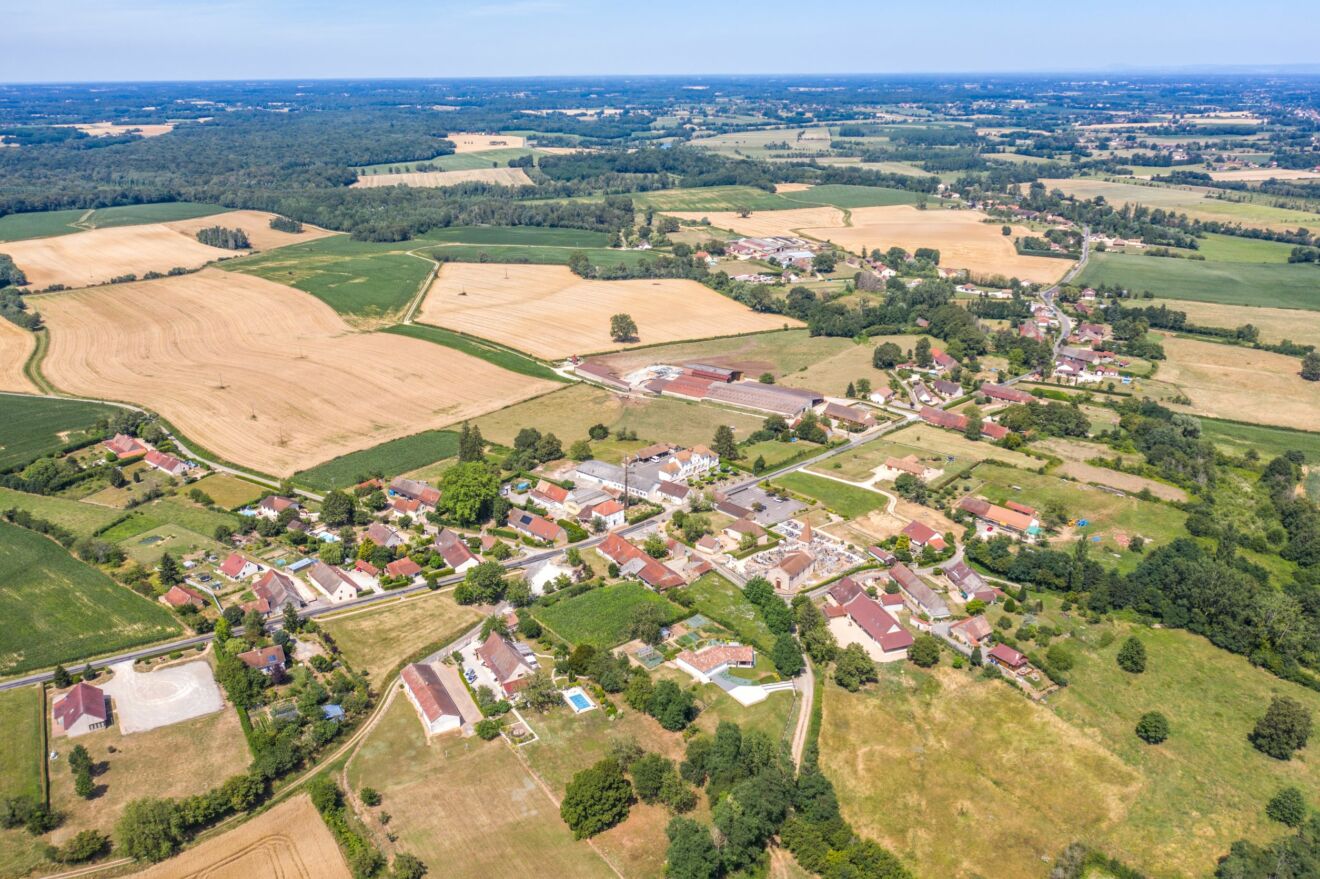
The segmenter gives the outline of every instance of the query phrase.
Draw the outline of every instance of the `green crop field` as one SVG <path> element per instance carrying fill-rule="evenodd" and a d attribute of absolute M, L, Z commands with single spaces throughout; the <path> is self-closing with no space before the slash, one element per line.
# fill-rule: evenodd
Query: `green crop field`
<path fill-rule="evenodd" d="M 0 404 L 6 416 L 0 420 L 0 471 L 21 467 L 42 456 L 59 452 L 92 427 L 98 419 L 116 414 L 121 411 L 118 407 L 72 400 L 5 395 L 0 397 Z"/>
<path fill-rule="evenodd" d="M 536 378 L 560 382 L 568 381 L 553 370 L 528 356 L 494 343 L 449 330 L 424 324 L 401 324 L 386 328 L 386 332 L 420 339 L 454 349 L 489 362 L 504 369 Z"/>
<path fill-rule="evenodd" d="M 494 166 L 506 167 L 510 160 L 530 155 L 539 156 L 544 154 L 530 148 L 511 147 L 470 153 L 458 153 L 439 156 L 429 159 L 404 162 L 385 163 L 363 166 L 356 169 L 359 173 L 367 176 L 390 173 L 394 170 L 405 172 L 415 170 L 418 165 L 427 164 L 436 166 L 438 170 L 445 171 L 469 170 L 487 168 Z"/>
<path fill-rule="evenodd" d="M 1320 268 L 1313 264 L 1289 264 L 1198 261 L 1106 253 L 1094 254 L 1076 284 L 1095 286 L 1106 284 L 1121 286 L 1136 295 L 1148 291 L 1162 298 L 1196 300 L 1216 303 L 1316 310 L 1320 310 Z"/>
<path fill-rule="evenodd" d="M 1280 242 L 1214 233 L 1205 235 L 1199 242 L 1199 248 L 1194 252 L 1204 256 L 1207 261 L 1218 262 L 1253 263 L 1273 263 L 1286 264 L 1294 245 Z"/>
<path fill-rule="evenodd" d="M 215 473 L 200 480 L 188 488 L 198 489 L 210 496 L 217 506 L 226 509 L 235 509 L 246 505 L 262 497 L 269 489 L 224 473 Z"/>
<path fill-rule="evenodd" d="M 164 607 L 114 583 L 107 575 L 78 561 L 57 544 L 40 534 L 0 521 L 0 584 L 0 617 L 6 621 L 0 628 L 0 674 L 13 674 L 86 659 L 93 656 L 155 642 L 181 633 L 181 627 Z"/>
<path fill-rule="evenodd" d="M 824 184 L 802 191 L 781 193 L 780 197 L 798 204 L 794 206 L 830 205 L 844 209 L 877 206 L 914 204 L 930 198 L 923 193 L 880 187 L 856 185 Z"/>
<path fill-rule="evenodd" d="M 79 209 L 11 214 L 0 217 L 0 242 L 71 234 L 88 229 L 178 221 L 224 212 L 231 209 L 216 205 L 185 202 L 166 202 L 89 210 Z"/>
<path fill-rule="evenodd" d="M 0 790 L 7 796 L 28 796 L 39 800 L 43 795 L 41 767 L 44 756 L 42 749 L 43 703 L 41 686 L 28 686 L 0 693 L 0 740 L 7 744 L 0 751 Z"/>
<path fill-rule="evenodd" d="M 529 245 L 582 248 L 607 248 L 610 238 L 605 232 L 567 228 L 532 226 L 453 226 L 433 229 L 419 236 L 420 241 L 445 243 Z"/>
<path fill-rule="evenodd" d="M 1278 427 L 1245 424 L 1202 417 L 1200 421 L 1203 437 L 1213 442 L 1218 447 L 1232 454 L 1240 455 L 1253 448 L 1264 461 L 1291 450 L 1303 451 L 1309 464 L 1320 464 L 1320 433 L 1315 433 Z"/>
<path fill-rule="evenodd" d="M 27 511 L 36 516 L 55 523 L 80 536 L 89 536 L 106 527 L 125 515 L 123 511 L 60 497 L 31 494 L 0 487 L 0 510 L 15 508 Z"/>
<path fill-rule="evenodd" d="M 650 207 L 659 210 L 686 211 L 726 211 L 742 209 L 759 210 L 770 210 L 802 207 L 801 203 L 790 200 L 785 196 L 749 186 L 716 186 L 681 189 L 660 190 L 633 194 L 631 198 L 638 208 Z"/>
<path fill-rule="evenodd" d="M 712 572 L 702 576 L 682 590 L 693 599 L 692 608 L 731 630 L 741 640 L 767 652 L 774 646 L 775 636 L 768 628 L 759 610 L 746 598 L 738 587 L 717 573 Z"/>
<path fill-rule="evenodd" d="M 431 430 L 386 442 L 371 448 L 349 453 L 295 474 L 294 481 L 317 490 L 327 490 L 348 487 L 377 472 L 388 478 L 456 455 L 458 446 L 458 433 L 447 430 Z"/>
<path fill-rule="evenodd" d="M 532 245 L 453 243 L 433 246 L 418 251 L 440 261 L 549 264 L 556 265 L 566 265 L 574 254 L 580 253 L 585 254 L 593 265 L 604 266 L 626 265 L 635 266 L 648 259 L 654 259 L 656 254 L 652 251 L 621 250 L 602 248 L 559 247 Z"/>
<path fill-rule="evenodd" d="M 354 241 L 346 236 L 333 236 L 244 258 L 224 261 L 218 265 L 225 270 L 246 273 L 298 288 L 312 294 L 341 314 L 370 318 L 379 318 L 400 312 L 415 295 L 432 268 L 428 260 L 407 253 L 416 246 L 417 242 L 379 243 Z"/>
<path fill-rule="evenodd" d="M 629 581 L 618 584 L 595 589 L 578 596 L 559 601 L 548 607 L 535 607 L 533 613 L 537 620 L 560 637 L 574 645 L 588 643 L 600 649 L 607 649 L 629 640 L 629 632 L 636 609 L 644 605 L 653 605 L 659 608 L 667 621 L 673 621 L 685 614 L 685 610 L 637 581 Z"/>
<path fill-rule="evenodd" d="M 776 484 L 792 492 L 818 500 L 827 507 L 847 519 L 856 518 L 874 510 L 885 507 L 887 500 L 885 496 L 877 492 L 840 483 L 830 479 L 797 471 L 775 479 Z"/>

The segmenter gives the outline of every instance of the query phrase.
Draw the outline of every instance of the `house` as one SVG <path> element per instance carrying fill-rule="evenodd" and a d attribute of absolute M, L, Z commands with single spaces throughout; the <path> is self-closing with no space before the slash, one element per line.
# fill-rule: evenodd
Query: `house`
<path fill-rule="evenodd" d="M 496 632 L 492 632 L 476 651 L 478 658 L 491 672 L 506 694 L 511 695 L 520 688 L 519 682 L 532 675 L 534 671 L 509 641 Z"/>
<path fill-rule="evenodd" d="M 976 615 L 953 624 L 950 628 L 950 636 L 956 640 L 971 648 L 978 648 L 992 637 L 993 631 L 992 627 L 983 615 Z"/>
<path fill-rule="evenodd" d="M 252 669 L 260 671 L 267 675 L 277 675 L 285 672 L 286 658 L 283 648 L 277 644 L 272 646 L 258 648 L 237 654 L 236 658 Z"/>
<path fill-rule="evenodd" d="M 711 471 L 718 468 L 720 460 L 718 455 L 704 445 L 698 445 L 689 450 L 680 450 L 673 453 L 659 469 L 660 480 L 673 482 L 686 481 L 692 478 L 702 476 Z"/>
<path fill-rule="evenodd" d="M 417 500 L 403 497 L 393 497 L 390 502 L 390 511 L 393 518 L 401 518 L 405 516 L 412 518 L 416 517 L 421 512 L 422 506 L 421 502 Z"/>
<path fill-rule="evenodd" d="M 578 517 L 594 527 L 595 521 L 599 519 L 603 524 L 604 530 L 611 530 L 621 527 L 625 524 L 626 510 L 623 504 L 618 500 L 611 498 L 605 501 L 583 508 Z"/>
<path fill-rule="evenodd" d="M 914 381 L 912 385 L 912 392 L 917 401 L 926 404 L 934 403 L 936 399 L 934 394 L 927 385 L 920 381 Z"/>
<path fill-rule="evenodd" d="M 902 529 L 901 533 L 909 538 L 910 545 L 919 550 L 929 546 L 934 550 L 938 552 L 945 550 L 947 545 L 942 535 L 923 523 L 915 520 Z"/>
<path fill-rule="evenodd" d="M 946 429 L 961 431 L 966 431 L 968 420 L 966 416 L 924 405 L 919 414 L 920 418 L 927 423 Z M 994 440 L 1002 439 L 1009 434 L 1007 428 L 989 421 L 983 421 L 981 434 Z"/>
<path fill-rule="evenodd" d="M 1009 385 L 990 383 L 981 384 L 980 392 L 993 400 L 999 400 L 1007 402 L 1023 404 L 1033 402 L 1037 399 L 1032 394 Z"/>
<path fill-rule="evenodd" d="M 299 509 L 299 502 L 287 497 L 268 495 L 259 502 L 256 509 L 256 515 L 271 520 L 276 519 L 280 513 L 287 509 Z"/>
<path fill-rule="evenodd" d="M 1031 669 L 1026 658 L 1022 653 L 1001 643 L 994 646 L 989 652 L 986 658 L 992 664 L 1017 674 L 1024 674 Z"/>
<path fill-rule="evenodd" d="M 187 605 L 191 605 L 200 609 L 206 607 L 208 603 L 207 599 L 198 591 L 183 585 L 173 585 L 159 600 L 172 607 L 179 608 Z"/>
<path fill-rule="evenodd" d="M 892 401 L 895 395 L 895 391 L 891 388 L 886 387 L 879 389 L 873 390 L 869 395 L 868 399 L 872 402 L 879 405 L 885 405 Z"/>
<path fill-rule="evenodd" d="M 931 382 L 931 386 L 937 394 L 945 398 L 950 398 L 960 396 L 963 392 L 962 386 L 958 383 L 942 379 L 936 379 Z"/>
<path fill-rule="evenodd" d="M 608 490 L 613 490 L 621 493 L 626 489 L 630 496 L 651 500 L 660 497 L 659 490 L 662 483 L 658 476 L 659 465 L 630 465 L 625 473 L 625 467 L 598 460 L 590 460 L 579 463 L 575 468 L 573 474 L 576 481 L 604 486 Z"/>
<path fill-rule="evenodd" d="M 531 501 L 551 511 L 562 510 L 568 501 L 569 490 L 545 480 L 539 480 L 536 486 L 529 491 L 528 496 Z"/>
<path fill-rule="evenodd" d="M 434 547 L 444 560 L 445 566 L 450 568 L 456 573 L 463 573 L 479 564 L 479 560 L 460 536 L 447 529 L 442 529 L 436 537 L 433 543 Z"/>
<path fill-rule="evenodd" d="M 938 348 L 932 348 L 931 354 L 933 367 L 938 371 L 942 373 L 950 371 L 960 363 L 954 358 Z"/>
<path fill-rule="evenodd" d="M 814 572 L 815 558 L 810 552 L 799 550 L 787 555 L 766 573 L 766 577 L 774 586 L 777 591 L 784 592 L 796 591 L 808 582 Z"/>
<path fill-rule="evenodd" d="M 741 545 L 742 540 L 750 534 L 756 545 L 760 545 L 765 539 L 767 532 L 762 526 L 747 518 L 739 518 L 722 529 L 722 533 Z"/>
<path fill-rule="evenodd" d="M 463 719 L 456 704 L 433 667 L 428 664 L 415 663 L 405 667 L 400 675 L 406 695 L 417 711 L 428 736 L 448 732 L 461 726 Z"/>
<path fill-rule="evenodd" d="M 296 608 L 302 608 L 306 603 L 299 592 L 293 579 L 287 575 L 271 569 L 259 578 L 252 587 L 257 600 L 251 604 L 263 613 L 280 612 L 286 604 L 290 603 Z"/>
<path fill-rule="evenodd" d="M 1033 508 L 1011 502 L 1008 506 L 999 506 L 981 498 L 975 498 L 968 495 L 959 500 L 957 508 L 970 514 L 982 523 L 982 529 L 987 533 L 993 532 L 996 527 L 1023 536 L 1033 536 L 1040 531 L 1036 512 Z"/>
<path fill-rule="evenodd" d="M 357 581 L 373 587 L 378 585 L 378 581 L 381 571 L 378 567 L 365 560 L 357 559 L 354 564 L 353 572 Z"/>
<path fill-rule="evenodd" d="M 141 440 L 121 433 L 116 435 L 112 438 L 103 442 L 104 446 L 115 455 L 118 460 L 125 460 L 143 456 L 152 448 Z"/>
<path fill-rule="evenodd" d="M 663 565 L 655 559 L 617 534 L 611 534 L 596 547 L 598 553 L 617 566 L 622 576 L 635 577 L 654 589 L 663 590 L 684 585 L 683 578 Z"/>
<path fill-rule="evenodd" d="M 396 476 L 389 484 L 388 490 L 390 494 L 418 502 L 422 506 L 434 510 L 440 500 L 440 490 L 425 482 Z"/>
<path fill-rule="evenodd" d="M 257 563 L 246 558 L 238 553 L 231 553 L 218 568 L 219 573 L 231 580 L 242 580 L 261 572 L 263 568 Z"/>
<path fill-rule="evenodd" d="M 887 566 L 895 564 L 897 560 L 894 554 L 883 548 L 878 546 L 872 546 L 868 548 L 868 554 L 878 561 Z"/>
<path fill-rule="evenodd" d="M 182 477 L 194 466 L 174 456 L 153 449 L 146 452 L 143 459 L 148 465 L 175 477 Z"/>
<path fill-rule="evenodd" d="M 395 529 L 383 523 L 374 522 L 365 529 L 364 537 L 377 546 L 392 548 L 402 545 L 406 542 L 403 536 Z"/>
<path fill-rule="evenodd" d="M 928 481 L 942 475 L 942 469 L 932 467 L 918 459 L 914 453 L 902 458 L 889 457 L 881 467 L 877 468 L 876 474 L 879 479 L 889 481 L 895 480 L 905 473 L 923 481 Z"/>
<path fill-rule="evenodd" d="M 939 620 L 948 618 L 950 613 L 946 603 L 916 574 L 904 565 L 899 563 L 892 566 L 890 574 L 898 585 L 907 605 L 914 614 L 923 615 L 931 620 Z"/>
<path fill-rule="evenodd" d="M 102 690 L 85 682 L 79 682 L 53 704 L 53 718 L 65 735 L 75 736 L 107 727 L 109 720 L 109 714 L 106 696 Z"/>
<path fill-rule="evenodd" d="M 891 614 L 857 587 L 838 594 L 832 589 L 829 595 L 834 604 L 827 607 L 825 613 L 830 630 L 840 645 L 859 644 L 875 662 L 890 662 L 904 659 L 914 639 Z M 840 602 L 839 597 L 846 597 L 845 601 Z"/>
<path fill-rule="evenodd" d="M 958 591 L 964 599 L 969 599 L 974 594 L 987 588 L 987 584 L 981 576 L 970 568 L 964 561 L 959 560 L 951 564 L 945 565 L 942 569 L 945 576 Z"/>
<path fill-rule="evenodd" d="M 421 566 L 410 558 L 406 557 L 391 562 L 386 565 L 387 575 L 392 578 L 404 578 L 415 582 L 420 576 L 422 572 Z"/>
<path fill-rule="evenodd" d="M 506 522 L 509 527 L 532 539 L 556 544 L 567 543 L 567 533 L 563 527 L 537 514 L 515 508 L 509 511 Z"/>
<path fill-rule="evenodd" d="M 836 422 L 842 422 L 844 426 L 865 430 L 875 427 L 877 423 L 874 417 L 869 413 L 857 408 L 832 402 L 826 402 L 820 414 Z"/>
<path fill-rule="evenodd" d="M 316 586 L 322 592 L 334 603 L 340 603 L 355 599 L 360 595 L 361 587 L 338 569 L 323 562 L 317 561 L 308 568 L 307 576 Z"/>
<path fill-rule="evenodd" d="M 704 553 L 713 554 L 721 552 L 722 547 L 718 539 L 713 536 L 708 534 L 700 538 L 695 545 L 696 549 Z"/>
<path fill-rule="evenodd" d="M 709 646 L 697 651 L 684 650 L 675 657 L 675 664 L 701 683 L 711 683 L 712 678 L 732 668 L 752 668 L 755 664 L 755 649 L 749 645 L 730 643 Z"/>
<path fill-rule="evenodd" d="M 684 484 L 670 481 L 662 481 L 657 488 L 661 500 L 673 503 L 684 503 L 692 490 L 690 487 Z"/>

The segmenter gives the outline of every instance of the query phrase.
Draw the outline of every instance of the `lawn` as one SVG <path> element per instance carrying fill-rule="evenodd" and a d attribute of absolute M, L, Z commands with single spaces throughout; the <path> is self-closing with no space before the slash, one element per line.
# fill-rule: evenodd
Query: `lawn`
<path fill-rule="evenodd" d="M 200 480 L 189 487 L 198 489 L 210 496 L 217 506 L 230 510 L 245 506 L 262 497 L 269 489 L 224 473 L 214 473 Z"/>
<path fill-rule="evenodd" d="M 352 486 L 376 473 L 391 477 L 454 456 L 458 447 L 458 433 L 447 430 L 430 430 L 386 442 L 368 449 L 346 454 L 294 475 L 294 481 L 317 490 L 327 490 Z"/>
<path fill-rule="evenodd" d="M 0 522 L 0 581 L 6 588 L 0 592 L 0 617 L 7 621 L 0 629 L 0 674 L 8 675 L 86 659 L 106 653 L 155 642 L 181 633 L 181 627 L 164 607 L 117 584 L 101 572 L 78 561 L 52 540 L 8 523 Z"/>
<path fill-rule="evenodd" d="M 853 519 L 886 506 L 887 500 L 885 496 L 877 492 L 840 483 L 830 479 L 797 471 L 775 479 L 775 484 L 797 494 L 816 499 L 834 512 L 847 519 Z"/>
<path fill-rule="evenodd" d="M 94 210 L 79 209 L 10 214 L 0 217 L 0 241 L 13 241 L 70 234 L 89 228 L 97 228 L 178 221 L 224 212 L 230 209 L 218 205 L 179 202 L 132 205 Z"/>
<path fill-rule="evenodd" d="M 166 552 L 178 557 L 200 551 L 220 553 L 225 549 L 210 536 L 211 532 L 202 533 L 177 524 L 160 524 L 117 542 L 131 560 L 150 568 L 155 566 Z M 137 524 L 149 523 L 156 520 L 150 516 L 144 516 Z M 103 534 L 103 539 L 109 539 Z"/>
<path fill-rule="evenodd" d="M 1043 462 L 1021 453 L 1000 448 L 984 441 L 970 441 L 958 432 L 939 429 L 925 424 L 915 424 L 844 452 L 819 466 L 840 477 L 854 481 L 865 481 L 890 457 L 904 457 L 912 455 L 931 462 L 945 471 L 945 476 L 935 481 L 940 482 L 946 477 L 982 460 L 996 460 L 1021 468 L 1038 468 Z"/>
<path fill-rule="evenodd" d="M 690 362 L 701 362 L 742 370 L 748 378 L 756 379 L 764 372 L 769 372 L 777 378 L 803 371 L 815 364 L 842 352 L 853 357 L 863 348 L 849 339 L 833 337 L 811 337 L 806 329 L 791 329 L 704 341 L 684 342 L 641 348 L 609 355 L 601 359 L 617 371 L 625 372 L 655 363 L 680 364 Z M 870 374 L 869 353 L 865 371 L 849 370 L 856 373 L 853 378 Z"/>
<path fill-rule="evenodd" d="M 1214 442 L 1216 446 L 1232 454 L 1240 455 L 1253 448 L 1265 461 L 1291 450 L 1298 450 L 1304 453 L 1308 462 L 1312 464 L 1320 463 L 1320 433 L 1316 433 L 1270 426 L 1244 424 L 1205 417 L 1200 417 L 1203 437 Z"/>
<path fill-rule="evenodd" d="M 1225 304 L 1320 310 L 1320 268 L 1312 264 L 1292 264 L 1197 261 L 1106 253 L 1094 254 L 1076 283 L 1080 285 L 1118 285 L 1137 295 L 1148 291 L 1161 298 L 1194 300 Z"/>
<path fill-rule="evenodd" d="M 560 382 L 568 381 L 555 371 L 526 355 L 496 343 L 463 334 L 455 331 L 423 324 L 401 324 L 387 328 L 388 332 L 432 342 L 484 360 L 507 370 L 536 378 Z"/>
<path fill-rule="evenodd" d="M 525 769 L 511 748 L 502 739 L 484 743 L 475 738 L 440 737 L 428 742 L 410 702 L 397 698 L 351 759 L 346 770 L 352 787 L 372 786 L 382 794 L 382 808 L 393 816 L 387 830 L 398 836 L 399 848 L 415 855 L 449 879 L 487 879 L 491 876 L 552 876 L 570 879 L 612 879 L 616 875 L 585 841 L 577 842 L 560 818 L 556 804 Z M 375 821 L 372 828 L 383 835 L 384 830 Z"/>
<path fill-rule="evenodd" d="M 99 419 L 110 417 L 123 411 L 117 407 L 71 400 L 6 395 L 2 397 L 5 416 L 0 422 L 0 472 L 20 467 L 44 455 L 54 454 L 78 442 L 78 437 L 92 428 Z"/>
<path fill-rule="evenodd" d="M 547 607 L 534 606 L 533 613 L 537 620 L 559 637 L 573 645 L 588 643 L 600 649 L 608 649 L 629 640 L 632 621 L 636 610 L 644 605 L 654 605 L 668 622 L 685 615 L 684 609 L 651 590 L 639 582 L 630 580 L 619 584 L 593 589 L 581 595 L 559 601 Z"/>
<path fill-rule="evenodd" d="M 741 640 L 767 652 L 774 646 L 775 636 L 768 628 L 759 610 L 746 599 L 739 588 L 717 573 L 711 572 L 700 577 L 682 591 L 694 599 L 692 608 L 729 629 Z"/>
<path fill-rule="evenodd" d="M 334 236 L 218 264 L 225 270 L 247 273 L 303 290 L 319 298 L 340 314 L 372 319 L 382 319 L 398 313 L 409 303 L 432 268 L 429 261 L 406 253 L 418 246 L 416 242 L 376 243 L 355 241 L 346 236 Z"/>
<path fill-rule="evenodd" d="M 774 440 L 768 440 L 740 447 L 741 458 L 739 463 L 750 467 L 759 457 L 765 461 L 767 472 L 794 461 L 814 456 L 826 448 L 821 445 L 802 440 L 796 440 L 792 442 L 782 442 Z"/>
<path fill-rule="evenodd" d="M 124 512 L 65 498 L 31 494 L 0 487 L 0 510 L 15 508 L 25 510 L 39 517 L 55 523 L 80 536 L 90 536 L 123 516 Z"/>
<path fill-rule="evenodd" d="M 433 642 L 444 643 L 453 640 L 481 619 L 482 614 L 473 608 L 457 604 L 448 593 L 426 593 L 389 604 L 384 607 L 361 612 L 350 612 L 347 616 L 323 618 L 318 622 L 333 638 L 348 661 L 356 670 L 377 672 L 377 679 L 416 651 Z"/>
<path fill-rule="evenodd" d="M 5 796 L 29 796 L 37 800 L 44 795 L 42 773 L 44 754 L 42 744 L 43 707 L 45 703 L 41 686 L 28 686 L 0 692 L 0 740 L 7 744 L 0 752 L 0 791 Z"/>

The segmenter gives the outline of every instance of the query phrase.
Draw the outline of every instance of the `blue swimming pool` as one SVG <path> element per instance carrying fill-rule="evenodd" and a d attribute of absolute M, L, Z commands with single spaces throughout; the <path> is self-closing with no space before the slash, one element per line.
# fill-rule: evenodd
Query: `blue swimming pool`
<path fill-rule="evenodd" d="M 573 706 L 580 711 L 585 710 L 591 707 L 591 703 L 583 693 L 572 693 L 568 697 Z"/>

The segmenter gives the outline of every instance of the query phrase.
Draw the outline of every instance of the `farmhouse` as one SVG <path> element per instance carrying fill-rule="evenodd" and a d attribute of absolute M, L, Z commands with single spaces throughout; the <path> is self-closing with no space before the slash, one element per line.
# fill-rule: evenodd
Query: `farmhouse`
<path fill-rule="evenodd" d="M 958 589 L 964 599 L 968 599 L 976 593 L 986 589 L 987 585 L 983 578 L 969 567 L 964 561 L 960 560 L 942 568 L 944 574 L 953 586 Z"/>
<path fill-rule="evenodd" d="M 804 550 L 798 550 L 787 555 L 765 574 L 778 592 L 791 592 L 796 591 L 808 582 L 814 572 L 816 559 L 812 554 Z"/>
<path fill-rule="evenodd" d="M 931 386 L 937 394 L 945 398 L 951 398 L 961 395 L 963 392 L 962 386 L 958 383 L 942 379 L 936 379 L 931 382 Z"/>
<path fill-rule="evenodd" d="M 434 509 L 440 498 L 440 490 L 424 482 L 402 477 L 397 477 L 389 483 L 389 493 L 410 500 L 418 502 L 421 506 Z"/>
<path fill-rule="evenodd" d="M 552 511 L 563 510 L 569 496 L 569 491 L 560 486 L 542 479 L 529 491 L 528 496 L 533 502 Z"/>
<path fill-rule="evenodd" d="M 291 603 L 296 608 L 301 608 L 306 604 L 291 577 L 271 569 L 257 580 L 253 587 L 253 591 L 257 598 L 252 604 L 254 608 L 265 614 L 281 611 L 285 605 Z"/>
<path fill-rule="evenodd" d="M 953 624 L 950 628 L 950 636 L 969 647 L 975 648 L 980 646 L 992 637 L 993 630 L 987 619 L 982 615 L 976 615 Z"/>
<path fill-rule="evenodd" d="M 709 646 L 697 651 L 683 651 L 676 656 L 675 664 L 702 684 L 711 683 L 712 678 L 732 668 L 752 668 L 755 664 L 755 649 L 748 645 L 731 643 Z"/>
<path fill-rule="evenodd" d="M 444 560 L 445 566 L 450 568 L 456 573 L 463 573 L 479 564 L 479 560 L 459 535 L 448 529 L 442 529 L 437 535 L 432 545 Z"/>
<path fill-rule="evenodd" d="M 171 607 L 178 608 L 188 605 L 203 609 L 208 603 L 205 597 L 196 590 L 184 585 L 173 585 L 165 594 L 161 596 L 160 600 Z"/>
<path fill-rule="evenodd" d="M 365 529 L 364 537 L 377 546 L 392 548 L 402 545 L 406 542 L 399 532 L 384 523 L 374 522 Z"/>
<path fill-rule="evenodd" d="M 1039 531 L 1039 521 L 1034 508 L 1012 502 L 1005 506 L 996 505 L 984 499 L 966 496 L 958 501 L 958 509 L 969 513 L 982 523 L 982 527 L 987 533 L 992 532 L 996 527 L 1021 536 L 1035 536 Z"/>
<path fill-rule="evenodd" d="M 863 430 L 875 427 L 877 423 L 874 417 L 869 413 L 857 408 L 828 401 L 823 407 L 820 414 L 836 422 L 842 422 L 845 427 L 857 428 Z"/>
<path fill-rule="evenodd" d="M 400 674 L 406 695 L 416 710 L 428 736 L 448 732 L 461 726 L 463 720 L 456 704 L 433 667 L 428 664 L 415 663 L 405 667 Z"/>
<path fill-rule="evenodd" d="M 865 594 L 859 585 L 850 578 L 844 578 L 828 592 L 831 602 L 825 610 L 829 628 L 841 645 L 858 644 L 877 662 L 889 662 L 904 659 L 913 641 L 912 636 L 878 603 Z"/>
<path fill-rule="evenodd" d="M 596 520 L 600 520 L 607 531 L 620 527 L 625 524 L 626 509 L 620 501 L 611 498 L 602 502 L 581 508 L 578 518 L 594 527 Z"/>
<path fill-rule="evenodd" d="M 263 570 L 262 566 L 236 552 L 230 554 L 218 569 L 219 573 L 231 580 L 242 580 L 259 573 Z"/>
<path fill-rule="evenodd" d="M 283 648 L 277 644 L 272 646 L 258 648 L 237 654 L 236 658 L 252 669 L 257 670 L 267 675 L 276 675 L 284 673 L 286 658 Z"/>
<path fill-rule="evenodd" d="M 922 420 L 937 427 L 959 431 L 966 431 L 968 421 L 966 416 L 924 405 L 919 414 Z M 1009 432 L 1006 428 L 993 422 L 985 421 L 982 425 L 982 435 L 995 440 L 1003 439 Z"/>
<path fill-rule="evenodd" d="M 299 509 L 298 502 L 290 498 L 274 495 L 269 495 L 261 500 L 257 506 L 256 513 L 260 517 L 273 520 L 286 509 Z"/>
<path fill-rule="evenodd" d="M 621 575 L 635 577 L 654 589 L 663 590 L 683 585 L 684 581 L 680 575 L 664 566 L 658 561 L 617 534 L 611 534 L 596 547 L 598 553 L 618 566 Z"/>
<path fill-rule="evenodd" d="M 103 445 L 120 460 L 124 460 L 142 456 L 151 450 L 150 446 L 137 438 L 123 434 L 117 434 L 112 439 L 104 441 Z"/>
<path fill-rule="evenodd" d="M 563 527 L 537 514 L 515 508 L 509 511 L 506 522 L 509 527 L 522 534 L 535 540 L 558 544 L 567 542 L 567 533 Z"/>
<path fill-rule="evenodd" d="M 360 586 L 338 569 L 318 560 L 307 570 L 307 576 L 323 594 L 336 604 L 355 599 L 360 595 Z"/>
<path fill-rule="evenodd" d="M 938 552 L 948 548 L 944 539 L 938 532 L 921 522 L 914 520 L 902 529 L 901 533 L 909 538 L 910 545 L 919 550 L 928 546 Z"/>
<path fill-rule="evenodd" d="M 882 480 L 891 481 L 905 473 L 923 481 L 927 481 L 937 478 L 943 473 L 942 469 L 935 468 L 923 463 L 914 453 L 902 458 L 888 457 L 884 465 L 876 469 L 876 477 Z"/>
<path fill-rule="evenodd" d="M 174 456 L 153 449 L 145 453 L 143 460 L 150 466 L 176 477 L 182 477 L 194 466 Z"/>
<path fill-rule="evenodd" d="M 1026 657 L 1018 651 L 1003 644 L 996 644 L 988 653 L 987 660 L 992 664 L 1000 667 L 1016 674 L 1024 674 L 1030 670 Z"/>
<path fill-rule="evenodd" d="M 102 690 L 84 682 L 79 682 L 53 705 L 53 716 L 61 731 L 67 736 L 75 736 L 107 727 L 109 720 L 109 714 L 106 696 Z"/>
<path fill-rule="evenodd" d="M 941 620 L 949 617 L 950 613 L 946 603 L 916 574 L 900 562 L 890 568 L 890 574 L 898 585 L 907 605 L 914 614 L 923 615 L 931 620 Z"/>
<path fill-rule="evenodd" d="M 521 687 L 520 681 L 530 676 L 534 672 L 510 642 L 496 632 L 492 632 L 476 652 L 481 661 L 491 672 L 507 695 L 511 695 Z"/>
<path fill-rule="evenodd" d="M 1012 386 L 987 382 L 982 384 L 980 388 L 981 393 L 994 400 L 1023 404 L 1033 402 L 1037 399 L 1031 394 Z"/>

